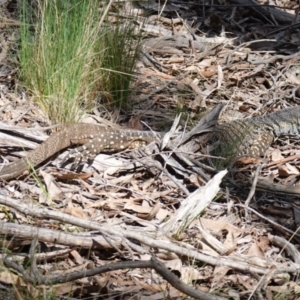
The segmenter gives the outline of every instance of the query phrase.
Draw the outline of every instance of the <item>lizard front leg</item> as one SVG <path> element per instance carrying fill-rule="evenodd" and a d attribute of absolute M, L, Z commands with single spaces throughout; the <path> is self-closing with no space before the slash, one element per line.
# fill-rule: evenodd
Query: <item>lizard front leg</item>
<path fill-rule="evenodd" d="M 104 152 L 108 152 L 108 153 L 121 151 L 127 149 L 135 149 L 140 148 L 146 145 L 151 141 L 149 138 L 149 133 L 136 131 L 136 132 L 131 131 L 131 132 L 116 132 L 118 131 L 111 132 L 107 132 L 97 136 L 90 140 L 85 144 L 70 151 L 69 155 L 67 160 L 74 158 L 73 166 L 77 166 L 81 163 L 93 160 L 99 153 Z M 152 140 L 154 140 L 155 138 L 154 134 Z"/>

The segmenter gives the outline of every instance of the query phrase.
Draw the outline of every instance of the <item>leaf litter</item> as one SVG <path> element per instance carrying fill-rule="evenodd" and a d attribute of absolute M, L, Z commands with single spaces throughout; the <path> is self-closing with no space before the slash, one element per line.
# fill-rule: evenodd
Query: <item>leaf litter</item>
<path fill-rule="evenodd" d="M 11 251 L 10 259 L 25 263 L 25 256 L 19 255 L 26 245 L 28 251 L 34 237 L 38 238 L 40 247 L 34 249 L 38 270 L 48 277 L 70 274 L 125 260 L 132 261 L 149 260 L 153 254 L 184 282 L 200 291 L 228 299 L 259 299 L 261 292 L 267 300 L 279 293 L 286 295 L 286 299 L 296 299 L 299 295 L 297 247 L 299 236 L 295 230 L 298 224 L 299 166 L 297 159 L 299 144 L 297 139 L 281 138 L 272 145 L 264 160 L 243 159 L 224 179 L 222 171 L 215 175 L 207 158 L 206 146 L 197 135 L 189 132 L 198 122 L 203 111 L 220 103 L 227 104 L 221 119 L 227 121 L 260 115 L 299 103 L 299 55 L 297 48 L 299 37 L 292 23 L 295 18 L 296 1 L 278 1 L 277 6 L 290 8 L 285 10 L 273 7 L 267 14 L 262 5 L 253 9 L 248 1 L 234 1 L 241 6 L 204 6 L 199 10 L 200 2 L 186 1 L 170 1 L 161 7 L 155 0 L 141 3 L 140 10 L 148 9 L 151 13 L 143 29 L 146 35 L 142 54 L 136 70 L 139 75 L 135 81 L 135 90 L 139 92 L 133 97 L 130 127 L 137 130 L 151 128 L 155 130 L 170 130 L 177 111 L 181 112 L 181 119 L 176 121 L 168 137 L 158 145 L 151 144 L 144 149 L 110 155 L 100 153 L 91 165 L 84 165 L 80 172 L 73 172 L 70 165 L 62 170 L 61 163 L 67 155 L 65 151 L 37 170 L 37 178 L 30 175 L 8 182 L 2 182 L 0 193 L 3 248 Z M 1 126 L 0 134 L 1 156 L 6 163 L 21 156 L 49 136 L 41 129 L 50 125 L 49 120 L 30 100 L 29 96 L 14 88 L 17 79 L 12 58 L 8 53 L 15 47 L 16 35 L 5 25 L 1 30 L 0 76 Z M 162 299 L 181 299 L 185 296 L 149 268 L 117 270 L 50 286 L 59 295 L 85 296 L 99 294 L 113 298 L 122 295 Z M 1 283 L 25 287 L 33 295 L 38 293 L 38 288 L 31 282 L 19 282 L 22 277 L 4 269 L 0 274 Z M 244 206 L 256 167 L 261 162 L 263 167 L 259 175 L 250 208 Z M 126 124 L 129 116 L 118 114 L 118 123 Z M 113 117 L 102 114 L 101 119 L 114 124 Z M 4 4 L 0 9 L 8 19 L 12 19 Z M 91 122 L 100 117 L 92 115 L 82 121 Z M 210 128 L 200 124 L 200 128 L 204 135 Z"/>

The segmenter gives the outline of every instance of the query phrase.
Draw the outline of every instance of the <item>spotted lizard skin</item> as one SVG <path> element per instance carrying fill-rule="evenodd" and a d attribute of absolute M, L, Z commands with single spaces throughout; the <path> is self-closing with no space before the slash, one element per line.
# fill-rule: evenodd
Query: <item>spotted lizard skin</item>
<path fill-rule="evenodd" d="M 265 115 L 242 120 L 233 121 L 228 123 L 218 124 L 214 129 L 212 135 L 212 140 L 217 141 L 218 145 L 213 152 L 214 155 L 225 157 L 230 160 L 245 156 L 252 157 L 256 157 L 263 156 L 274 140 L 276 138 L 282 135 L 292 135 L 299 136 L 300 132 L 300 106 L 284 109 Z"/>
<path fill-rule="evenodd" d="M 97 125 L 80 123 L 64 127 L 59 131 L 53 134 L 43 143 L 24 157 L 10 164 L 4 165 L 0 169 L 0 179 L 8 180 L 21 175 L 26 171 L 38 165 L 59 151 L 64 149 L 73 145 L 82 145 L 71 152 L 70 156 L 75 155 L 79 156 L 79 160 L 91 159 L 100 152 L 116 152 L 121 150 L 138 148 L 163 137 L 164 133 L 160 133 L 131 130 L 113 130 Z M 262 156 L 269 147 L 275 138 L 281 135 L 300 135 L 300 106 L 281 110 L 276 112 L 262 116 L 220 124 L 214 127 L 210 136 L 211 141 L 218 143 L 213 152 L 214 155 L 225 157 L 228 160 L 243 156 L 250 156 L 255 157 Z"/>
<path fill-rule="evenodd" d="M 76 149 L 72 150 L 70 155 L 75 154 L 80 157 L 77 161 L 91 159 L 101 152 L 116 152 L 128 149 L 132 149 L 141 147 L 153 141 L 157 140 L 163 136 L 163 134 L 149 131 L 125 130 L 118 130 L 108 129 L 102 126 L 91 124 L 79 123 L 63 127 L 60 131 L 54 133 L 44 142 L 31 152 L 28 152 L 26 156 L 10 164 L 6 164 L 0 167 L 0 179 L 7 180 L 23 175 L 25 171 L 27 171 L 40 164 L 56 153 L 64 149 L 73 145 L 83 145 Z"/>

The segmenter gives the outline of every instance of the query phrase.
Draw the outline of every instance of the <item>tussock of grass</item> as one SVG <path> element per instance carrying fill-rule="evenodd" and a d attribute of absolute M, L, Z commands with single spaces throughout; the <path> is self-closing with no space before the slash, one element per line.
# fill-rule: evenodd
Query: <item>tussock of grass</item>
<path fill-rule="evenodd" d="M 133 34 L 133 22 L 129 19 L 125 22 L 117 13 L 114 24 L 108 23 L 108 10 L 111 6 L 112 0 L 99 8 L 99 0 L 71 0 L 67 1 L 55 0 L 37 0 L 32 7 L 32 1 L 23 0 L 21 16 L 24 24 L 21 29 L 21 47 L 20 52 L 21 74 L 24 84 L 32 94 L 34 98 L 54 123 L 68 123 L 80 120 L 85 111 L 99 103 L 99 98 L 104 99 L 111 104 L 116 104 L 120 106 L 126 105 L 131 77 L 137 56 L 139 39 L 135 38 Z"/>
<path fill-rule="evenodd" d="M 115 15 L 115 23 L 105 30 L 101 41 L 106 46 L 101 64 L 102 71 L 104 76 L 102 82 L 104 90 L 110 91 L 111 98 L 109 102 L 121 108 L 127 108 L 128 104 L 127 100 L 130 93 L 130 86 L 136 61 L 140 51 L 140 44 L 142 36 L 140 31 L 136 35 L 136 27 L 132 16 L 129 11 L 129 15 L 125 18 L 119 15 Z"/>

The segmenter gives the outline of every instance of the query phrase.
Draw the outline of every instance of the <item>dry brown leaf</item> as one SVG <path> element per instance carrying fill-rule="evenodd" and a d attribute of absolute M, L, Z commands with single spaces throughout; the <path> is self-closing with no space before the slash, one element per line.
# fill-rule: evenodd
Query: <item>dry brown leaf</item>
<path fill-rule="evenodd" d="M 231 268 L 224 266 L 216 266 L 213 273 L 213 279 L 212 286 L 214 287 L 218 286 L 227 273 L 231 270 Z"/>
<path fill-rule="evenodd" d="M 247 251 L 247 255 L 250 256 L 255 256 L 257 257 L 264 258 L 264 254 L 261 250 L 257 242 L 255 241 L 254 241 L 251 246 L 249 250 Z"/>
<path fill-rule="evenodd" d="M 54 290 L 55 294 L 60 295 L 64 295 L 69 294 L 74 291 L 74 282 L 68 282 L 66 283 L 52 286 L 53 290 Z"/>
<path fill-rule="evenodd" d="M 189 72 L 190 74 L 194 73 L 192 74 L 201 74 L 200 70 L 197 66 L 194 65 L 190 66 L 189 66 L 183 70 Z"/>
<path fill-rule="evenodd" d="M 188 284 L 192 281 L 206 279 L 206 276 L 204 276 L 192 265 L 188 265 L 190 266 L 184 266 L 179 270 L 181 274 L 181 277 L 180 275 L 181 280 L 187 284 Z"/>
<path fill-rule="evenodd" d="M 143 288 L 147 291 L 151 292 L 152 296 L 148 296 L 142 297 L 144 296 L 139 297 L 139 299 L 147 300 L 152 298 L 153 299 L 157 300 L 162 299 L 162 300 L 166 299 L 166 295 L 168 295 L 172 298 L 169 299 L 177 299 L 177 298 L 180 294 L 181 293 L 167 283 L 163 282 L 158 284 L 153 283 L 153 281 L 156 282 L 155 278 L 151 278 L 152 283 L 150 284 L 145 282 L 141 280 L 136 277 L 133 277 L 133 281 L 136 286 Z M 163 292 L 160 291 L 164 290 L 163 291 Z M 152 294 L 152 293 L 154 293 L 156 294 Z"/>
<path fill-rule="evenodd" d="M 151 219 L 155 218 L 161 207 L 161 205 L 159 201 L 157 201 L 157 202 L 152 209 L 148 215 L 146 215 L 144 219 L 149 220 L 153 220 Z"/>
<path fill-rule="evenodd" d="M 261 160 L 260 158 L 250 157 L 241 157 L 237 159 L 235 163 L 238 164 L 245 164 L 243 165 L 252 164 L 258 164 Z"/>
<path fill-rule="evenodd" d="M 82 219 L 88 219 L 88 215 L 85 213 L 81 207 L 67 207 L 61 210 L 63 211 L 63 212 Z"/>
<path fill-rule="evenodd" d="M 204 99 L 205 99 L 213 92 L 218 88 L 218 82 L 214 82 L 210 84 L 209 85 L 206 81 L 205 85 L 206 89 L 202 91 L 202 95 Z"/>
<path fill-rule="evenodd" d="M 197 247 L 197 249 L 201 250 L 202 253 L 213 257 L 218 257 L 219 255 L 220 254 L 208 245 L 200 240 L 200 238 L 202 238 L 203 237 L 199 237 L 199 239 L 196 244 L 195 243 L 195 247 Z"/>
<path fill-rule="evenodd" d="M 198 83 L 199 83 L 198 80 L 194 80 L 188 79 L 190 80 L 186 80 L 186 83 L 193 89 L 196 94 L 196 95 L 201 94 L 202 90 L 199 88 Z"/>
<path fill-rule="evenodd" d="M 299 170 L 294 166 L 289 163 L 286 163 L 286 165 L 291 175 L 297 175 L 299 174 Z"/>
<path fill-rule="evenodd" d="M 142 184 L 142 191 L 146 192 L 153 184 L 154 183 L 156 179 L 154 178 L 149 178 L 149 179 L 144 181 Z M 155 199 L 157 197 L 151 197 Z"/>
<path fill-rule="evenodd" d="M 71 173 L 61 174 L 55 174 L 55 177 L 59 179 L 60 180 L 69 180 L 80 179 L 85 181 L 86 180 L 90 178 L 93 174 L 91 173 L 73 173 L 69 172 Z"/>
<path fill-rule="evenodd" d="M 233 231 L 231 231 L 227 233 L 226 238 L 223 244 L 227 249 L 227 250 L 226 254 L 228 255 L 233 252 L 236 248 L 237 244 L 237 242 L 232 232 Z"/>
<path fill-rule="evenodd" d="M 78 265 L 82 265 L 84 263 L 85 259 L 83 258 L 82 257 L 76 250 L 72 250 L 70 253 L 75 260 Z"/>
<path fill-rule="evenodd" d="M 14 300 L 23 300 L 23 298 L 21 294 L 20 295 L 21 287 L 22 285 L 20 280 L 18 278 L 17 283 L 16 285 L 13 285 L 14 294 L 15 298 Z M 32 294 L 31 296 L 33 296 Z"/>
<path fill-rule="evenodd" d="M 231 274 L 233 275 L 229 275 L 227 276 L 228 280 L 230 280 L 232 283 L 237 284 L 238 283 L 238 279 L 236 274 Z"/>
<path fill-rule="evenodd" d="M 251 66 L 250 64 L 245 62 L 246 63 L 234 64 L 234 65 L 230 67 L 230 70 L 234 71 L 235 70 L 247 69 L 248 68 Z M 240 73 L 230 73 L 230 78 L 228 79 L 239 79 L 239 75 L 238 74 Z"/>
<path fill-rule="evenodd" d="M 288 81 L 292 83 L 293 84 L 299 85 L 300 83 L 300 76 L 296 76 L 292 74 L 289 72 L 287 72 L 286 75 L 288 79 Z"/>
<path fill-rule="evenodd" d="M 239 110 L 245 112 L 249 111 L 249 108 L 251 108 L 247 105 L 240 105 L 239 108 Z"/>
<path fill-rule="evenodd" d="M 174 260 L 174 259 L 178 259 L 178 255 L 175 253 L 170 252 L 166 253 L 162 252 L 158 252 L 160 253 L 157 253 L 156 257 L 163 261 Z M 152 257 L 151 256 L 147 254 L 142 254 L 144 255 L 140 255 L 140 259 L 144 260 L 148 260 Z"/>
<path fill-rule="evenodd" d="M 2 282 L 9 285 L 16 285 L 17 283 L 20 284 L 20 281 L 22 286 L 25 286 L 25 284 L 22 279 L 17 275 L 14 274 L 7 270 L 4 270 L 0 272 L 0 282 Z"/>
<path fill-rule="evenodd" d="M 245 275 L 237 274 L 237 278 L 239 283 L 243 285 L 248 291 L 253 291 L 254 286 L 257 284 L 257 281 L 252 278 L 251 276 Z"/>
<path fill-rule="evenodd" d="M 206 229 L 201 225 L 201 222 L 199 222 L 197 226 L 197 228 L 203 237 L 202 239 L 210 246 L 214 249 L 219 253 L 223 254 L 223 255 L 231 253 L 235 248 L 236 247 L 236 243 L 235 243 L 228 245 L 229 243 L 227 240 L 227 246 L 221 241 L 213 235 Z M 226 235 L 228 236 L 228 235 L 232 236 L 230 233 Z"/>
<path fill-rule="evenodd" d="M 280 165 L 278 166 L 278 170 L 279 176 L 284 178 L 289 176 L 292 175 L 298 175 L 299 173 L 298 169 L 294 167 L 287 163 L 288 164 Z"/>
<path fill-rule="evenodd" d="M 169 25 L 173 25 L 172 26 L 179 24 L 182 24 L 183 20 L 180 18 L 168 18 L 160 16 L 158 17 L 160 18 L 156 18 L 160 21 Z"/>
<path fill-rule="evenodd" d="M 181 63 L 185 61 L 183 60 L 185 60 L 183 56 L 173 55 L 172 55 L 167 62 L 168 63 Z"/>
<path fill-rule="evenodd" d="M 249 234 L 245 236 L 244 236 L 239 239 L 238 240 L 237 244 L 245 244 L 251 242 L 253 240 L 253 236 Z"/>
<path fill-rule="evenodd" d="M 189 102 L 189 108 L 194 109 L 198 109 L 200 107 L 206 107 L 203 104 L 203 100 L 201 96 L 203 93 L 202 91 L 201 94 L 198 94 L 196 95 L 194 100 Z"/>
<path fill-rule="evenodd" d="M 103 209 L 107 211 L 116 211 L 120 210 L 121 206 L 120 204 L 121 200 L 117 199 L 119 200 L 113 199 L 109 199 L 111 200 L 105 200 L 100 202 L 97 206 L 102 208 Z"/>
<path fill-rule="evenodd" d="M 202 68 L 207 68 L 212 66 L 213 62 L 214 61 L 210 58 L 205 58 L 207 59 L 204 59 L 196 65 L 199 67 Z"/>
<path fill-rule="evenodd" d="M 145 69 L 144 75 L 149 76 L 156 76 L 166 79 L 174 79 L 174 76 L 169 75 L 158 71 L 146 70 Z"/>
<path fill-rule="evenodd" d="M 203 70 L 201 70 L 201 75 L 206 78 L 209 78 L 217 74 L 217 68 L 215 66 L 211 66 L 211 67 L 206 68 Z"/>
<path fill-rule="evenodd" d="M 159 222 L 160 223 L 166 219 L 169 214 L 170 216 L 170 212 L 168 210 L 160 208 L 160 209 L 156 215 L 156 218 Z"/>
<path fill-rule="evenodd" d="M 229 223 L 225 221 L 219 220 L 214 220 L 203 218 L 201 218 L 200 221 L 204 229 L 206 229 L 210 231 L 215 234 L 222 232 L 225 230 L 235 239 L 244 232 L 244 230 Z"/>
<path fill-rule="evenodd" d="M 34 299 L 38 298 L 41 294 L 41 292 L 40 288 L 39 288 L 35 285 L 28 283 L 27 282 L 26 290 L 30 295 L 33 299 Z M 23 298 L 21 299 L 23 300 Z"/>
<path fill-rule="evenodd" d="M 201 177 L 200 175 L 196 174 L 191 174 L 191 176 L 189 178 L 190 182 L 194 184 L 195 186 L 199 187 L 205 185 L 206 181 L 206 180 Z"/>
<path fill-rule="evenodd" d="M 182 264 L 182 260 L 178 258 L 174 258 L 176 259 L 168 259 L 165 261 L 163 261 L 163 265 L 164 264 L 166 268 L 170 269 L 172 271 L 178 271 L 180 272 L 183 266 Z"/>
<path fill-rule="evenodd" d="M 271 291 L 281 294 L 288 294 L 295 293 L 296 295 L 300 295 L 300 285 L 296 283 L 293 281 L 289 281 L 284 284 L 285 285 L 279 286 L 267 286 L 269 287 Z"/>
<path fill-rule="evenodd" d="M 145 214 L 149 215 L 153 209 L 153 208 L 148 206 L 148 207 L 146 206 L 136 205 L 132 203 L 127 203 L 124 205 L 124 209 L 127 210 L 131 210 L 137 213 L 144 214 L 145 216 Z"/>
<path fill-rule="evenodd" d="M 129 119 L 128 127 L 135 130 L 143 130 L 143 126 L 141 122 L 141 115 L 137 115 L 133 117 L 132 116 L 130 120 Z"/>
<path fill-rule="evenodd" d="M 280 150 L 278 149 L 276 149 L 272 151 L 271 154 L 271 160 L 274 161 L 278 161 L 283 159 L 284 157 L 282 155 Z"/>
<path fill-rule="evenodd" d="M 56 183 L 53 176 L 49 174 L 48 173 L 41 170 L 40 173 L 42 175 L 47 188 L 48 196 L 50 196 L 51 199 L 57 198 L 63 193 L 61 189 Z"/>
<path fill-rule="evenodd" d="M 260 236 L 258 239 L 258 243 L 257 243 L 261 250 L 265 253 L 269 247 L 270 241 L 268 237 L 266 236 Z"/>
<path fill-rule="evenodd" d="M 139 300 L 156 300 L 175 299 L 180 299 L 182 298 L 182 294 L 177 290 L 171 286 L 165 286 L 160 288 L 165 290 L 164 291 L 153 294 L 150 296 L 145 296 L 141 295 L 139 298 Z M 158 285 L 157 288 L 158 290 Z M 149 291 L 149 288 L 148 289 Z"/>
<path fill-rule="evenodd" d="M 105 200 L 96 201 L 98 202 L 93 202 L 89 204 L 88 204 L 84 207 L 88 209 L 91 208 L 95 208 L 99 207 L 102 208 L 110 204 L 112 204 L 112 208 L 115 209 L 121 201 L 120 198 L 122 198 L 122 195 L 120 194 L 109 193 L 109 196 L 106 192 L 104 195 L 99 195 L 102 196 L 106 196 L 109 198 Z M 118 199 L 115 199 L 116 198 Z"/>
<path fill-rule="evenodd" d="M 34 195 L 37 195 L 41 193 L 40 187 L 28 183 L 23 181 L 19 183 L 19 189 L 21 192 L 21 193 L 16 190 L 14 190 L 15 197 L 17 198 L 21 198 L 23 193 L 26 191 L 28 192 L 28 191 Z"/>

